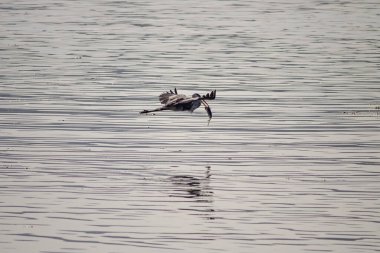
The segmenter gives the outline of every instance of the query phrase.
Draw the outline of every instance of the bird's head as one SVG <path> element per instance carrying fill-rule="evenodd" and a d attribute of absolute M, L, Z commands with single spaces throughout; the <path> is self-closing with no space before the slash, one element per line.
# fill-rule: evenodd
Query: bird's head
<path fill-rule="evenodd" d="M 207 113 L 209 117 L 209 121 L 210 121 L 212 117 L 212 113 L 210 107 L 206 101 L 205 100 L 205 99 L 200 97 L 201 102 L 203 106 L 204 106 Z"/>
<path fill-rule="evenodd" d="M 195 93 L 191 96 L 194 98 L 196 98 L 200 99 L 201 102 L 203 106 L 204 106 L 207 113 L 209 117 L 209 121 L 211 120 L 212 116 L 212 112 L 210 107 L 206 101 L 207 100 L 214 100 L 216 97 L 216 90 L 215 90 L 205 95 L 201 96 L 197 93 Z"/>

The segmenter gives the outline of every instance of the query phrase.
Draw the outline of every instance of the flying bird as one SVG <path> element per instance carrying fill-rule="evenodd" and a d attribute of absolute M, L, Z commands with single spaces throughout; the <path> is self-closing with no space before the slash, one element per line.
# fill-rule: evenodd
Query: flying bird
<path fill-rule="evenodd" d="M 192 112 L 198 108 L 202 105 L 204 106 L 207 113 L 210 121 L 212 117 L 212 112 L 206 100 L 214 100 L 216 96 L 216 89 L 207 94 L 202 96 L 195 92 L 190 98 L 185 95 L 177 93 L 176 87 L 173 92 L 172 90 L 163 93 L 159 96 L 159 100 L 163 106 L 156 109 L 150 110 L 144 110 L 139 113 L 141 114 L 145 114 L 153 112 L 161 111 L 165 110 L 180 111 L 188 111 Z"/>

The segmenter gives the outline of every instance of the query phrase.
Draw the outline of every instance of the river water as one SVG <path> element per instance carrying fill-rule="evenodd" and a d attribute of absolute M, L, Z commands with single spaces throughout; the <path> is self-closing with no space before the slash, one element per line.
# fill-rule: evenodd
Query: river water
<path fill-rule="evenodd" d="M 380 247 L 380 85 L 380 32 L 380 4 L 371 0 L 356 1 L 292 0 L 263 1 L 197 0 L 88 1 L 6 0 L 0 3 L 0 245 L 1 253 L 38 252 L 200 252 L 377 252 Z M 175 87 L 182 93 L 189 95 L 217 90 L 217 99 L 209 102 L 215 116 L 208 125 L 206 112 L 201 108 L 191 114 L 184 112 L 160 112 L 153 115 L 139 115 L 140 110 L 159 107 L 157 95 Z"/>

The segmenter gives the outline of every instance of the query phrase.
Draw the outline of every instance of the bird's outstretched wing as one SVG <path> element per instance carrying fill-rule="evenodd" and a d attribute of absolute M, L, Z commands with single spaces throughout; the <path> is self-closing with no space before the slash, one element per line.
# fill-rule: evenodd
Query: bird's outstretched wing
<path fill-rule="evenodd" d="M 196 100 L 196 98 L 188 97 L 187 96 L 182 94 L 178 94 L 176 89 L 175 87 L 174 92 L 171 90 L 167 92 L 163 93 L 159 96 L 159 99 L 161 103 L 168 107 L 182 104 L 186 104 Z"/>
<path fill-rule="evenodd" d="M 212 100 L 214 100 L 216 97 L 216 90 L 211 91 L 210 93 L 206 93 L 208 94 L 202 96 L 203 99 Z"/>
<path fill-rule="evenodd" d="M 166 104 L 170 101 L 173 100 L 173 99 L 178 97 L 178 98 L 183 96 L 184 97 L 186 96 L 182 95 L 178 95 L 176 88 L 175 87 L 174 92 L 171 90 L 167 92 L 162 93 L 159 97 L 159 100 L 161 104 Z"/>

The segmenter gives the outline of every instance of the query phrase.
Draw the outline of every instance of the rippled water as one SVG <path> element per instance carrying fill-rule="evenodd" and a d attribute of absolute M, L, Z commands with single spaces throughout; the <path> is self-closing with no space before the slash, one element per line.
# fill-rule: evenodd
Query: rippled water
<path fill-rule="evenodd" d="M 374 252 L 380 249 L 380 154 L 379 113 L 380 100 L 379 17 L 380 9 L 377 1 L 194 1 L 50 1 L 1 1 L 0 6 L 0 172 L 0 252 L 322 252 Z M 217 100 L 209 102 L 215 116 L 208 127 L 206 111 L 199 109 L 192 114 L 177 112 L 162 112 L 155 115 L 138 115 L 139 110 L 159 107 L 157 97 L 161 92 L 175 87 L 187 95 L 217 90 Z"/>

